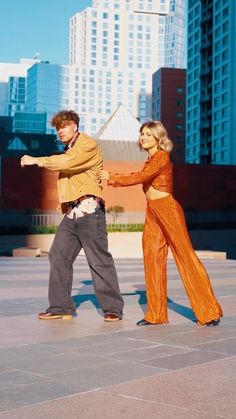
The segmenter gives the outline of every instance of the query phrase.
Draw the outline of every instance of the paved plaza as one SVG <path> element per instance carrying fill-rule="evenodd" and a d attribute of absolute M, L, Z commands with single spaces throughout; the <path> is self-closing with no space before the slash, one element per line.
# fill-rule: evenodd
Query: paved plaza
<path fill-rule="evenodd" d="M 224 316 L 219 326 L 214 328 L 197 326 L 182 284 L 172 258 L 168 262 L 169 325 L 137 327 L 135 322 L 142 318 L 145 307 L 144 275 L 142 258 L 130 258 L 120 257 L 115 259 L 122 293 L 125 301 L 125 315 L 123 320 L 115 323 L 105 323 L 95 297 L 85 257 L 81 254 L 75 262 L 73 294 L 77 305 L 78 317 L 72 320 L 62 320 L 46 321 L 37 319 L 37 313 L 47 308 L 47 292 L 49 265 L 47 257 L 23 258 L 0 257 L 0 329 L 0 418 L 19 419 L 37 419 L 42 418 L 63 419 L 140 419 L 199 419 L 236 418 L 236 260 L 206 258 L 202 259 L 211 277 L 214 289 L 224 311 Z"/>

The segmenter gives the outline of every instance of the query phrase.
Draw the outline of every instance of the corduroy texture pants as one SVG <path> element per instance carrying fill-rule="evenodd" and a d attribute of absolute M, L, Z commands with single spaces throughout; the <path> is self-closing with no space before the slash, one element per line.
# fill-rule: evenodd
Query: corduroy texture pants
<path fill-rule="evenodd" d="M 204 324 L 212 320 L 220 318 L 223 315 L 222 310 L 213 292 L 212 287 L 207 272 L 193 249 L 186 225 L 184 213 L 181 207 L 171 194 L 169 196 L 159 199 L 148 201 L 143 236 L 143 251 L 146 283 L 147 309 L 145 315 L 145 320 L 151 323 L 168 323 L 167 300 L 167 264 L 168 246 L 171 250 L 181 277 L 192 308 L 198 322 Z"/>

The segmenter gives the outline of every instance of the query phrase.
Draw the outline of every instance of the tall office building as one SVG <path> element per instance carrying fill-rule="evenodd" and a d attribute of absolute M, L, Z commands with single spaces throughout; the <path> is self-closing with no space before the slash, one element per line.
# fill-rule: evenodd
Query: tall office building
<path fill-rule="evenodd" d="M 52 115 L 62 109 L 68 109 L 69 75 L 69 70 L 67 65 L 63 65 L 51 64 L 47 62 L 39 62 L 29 68 L 27 75 L 27 98 L 25 108 L 25 112 L 32 112 L 40 114 L 47 112 L 47 128 L 46 133 L 51 134 L 55 133 L 55 130 L 51 127 L 50 122 Z M 38 114 L 38 123 L 40 118 Z"/>
<path fill-rule="evenodd" d="M 184 22 L 185 0 L 130 0 L 108 1 L 94 0 L 91 6 L 73 16 L 70 20 L 70 82 L 69 105 L 79 112 L 83 125 L 89 133 L 95 134 L 120 104 L 124 104 L 129 111 L 142 122 L 152 116 L 152 74 L 160 67 L 172 67 L 183 68 L 185 64 L 184 49 Z"/>
<path fill-rule="evenodd" d="M 236 164 L 236 85 L 235 81 L 236 65 L 236 0 L 189 0 L 188 17 L 188 66 L 187 79 L 186 150 L 186 161 L 190 163 L 215 164 Z"/>

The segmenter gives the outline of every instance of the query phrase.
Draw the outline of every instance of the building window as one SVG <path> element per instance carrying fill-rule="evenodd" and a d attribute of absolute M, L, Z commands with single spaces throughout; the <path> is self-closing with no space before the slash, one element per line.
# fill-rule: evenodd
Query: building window
<path fill-rule="evenodd" d="M 177 102 L 177 107 L 183 107 L 183 100 L 182 99 L 178 99 Z"/>
<path fill-rule="evenodd" d="M 31 148 L 34 149 L 38 149 L 39 147 L 39 141 L 35 140 L 32 140 L 31 143 Z"/>

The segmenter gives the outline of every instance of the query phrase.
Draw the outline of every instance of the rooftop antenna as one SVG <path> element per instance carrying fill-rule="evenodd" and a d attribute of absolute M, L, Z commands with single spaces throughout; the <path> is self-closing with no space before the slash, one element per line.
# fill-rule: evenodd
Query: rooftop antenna
<path fill-rule="evenodd" d="M 33 57 L 33 59 L 37 60 L 38 58 L 39 60 L 39 52 L 36 52 Z"/>

